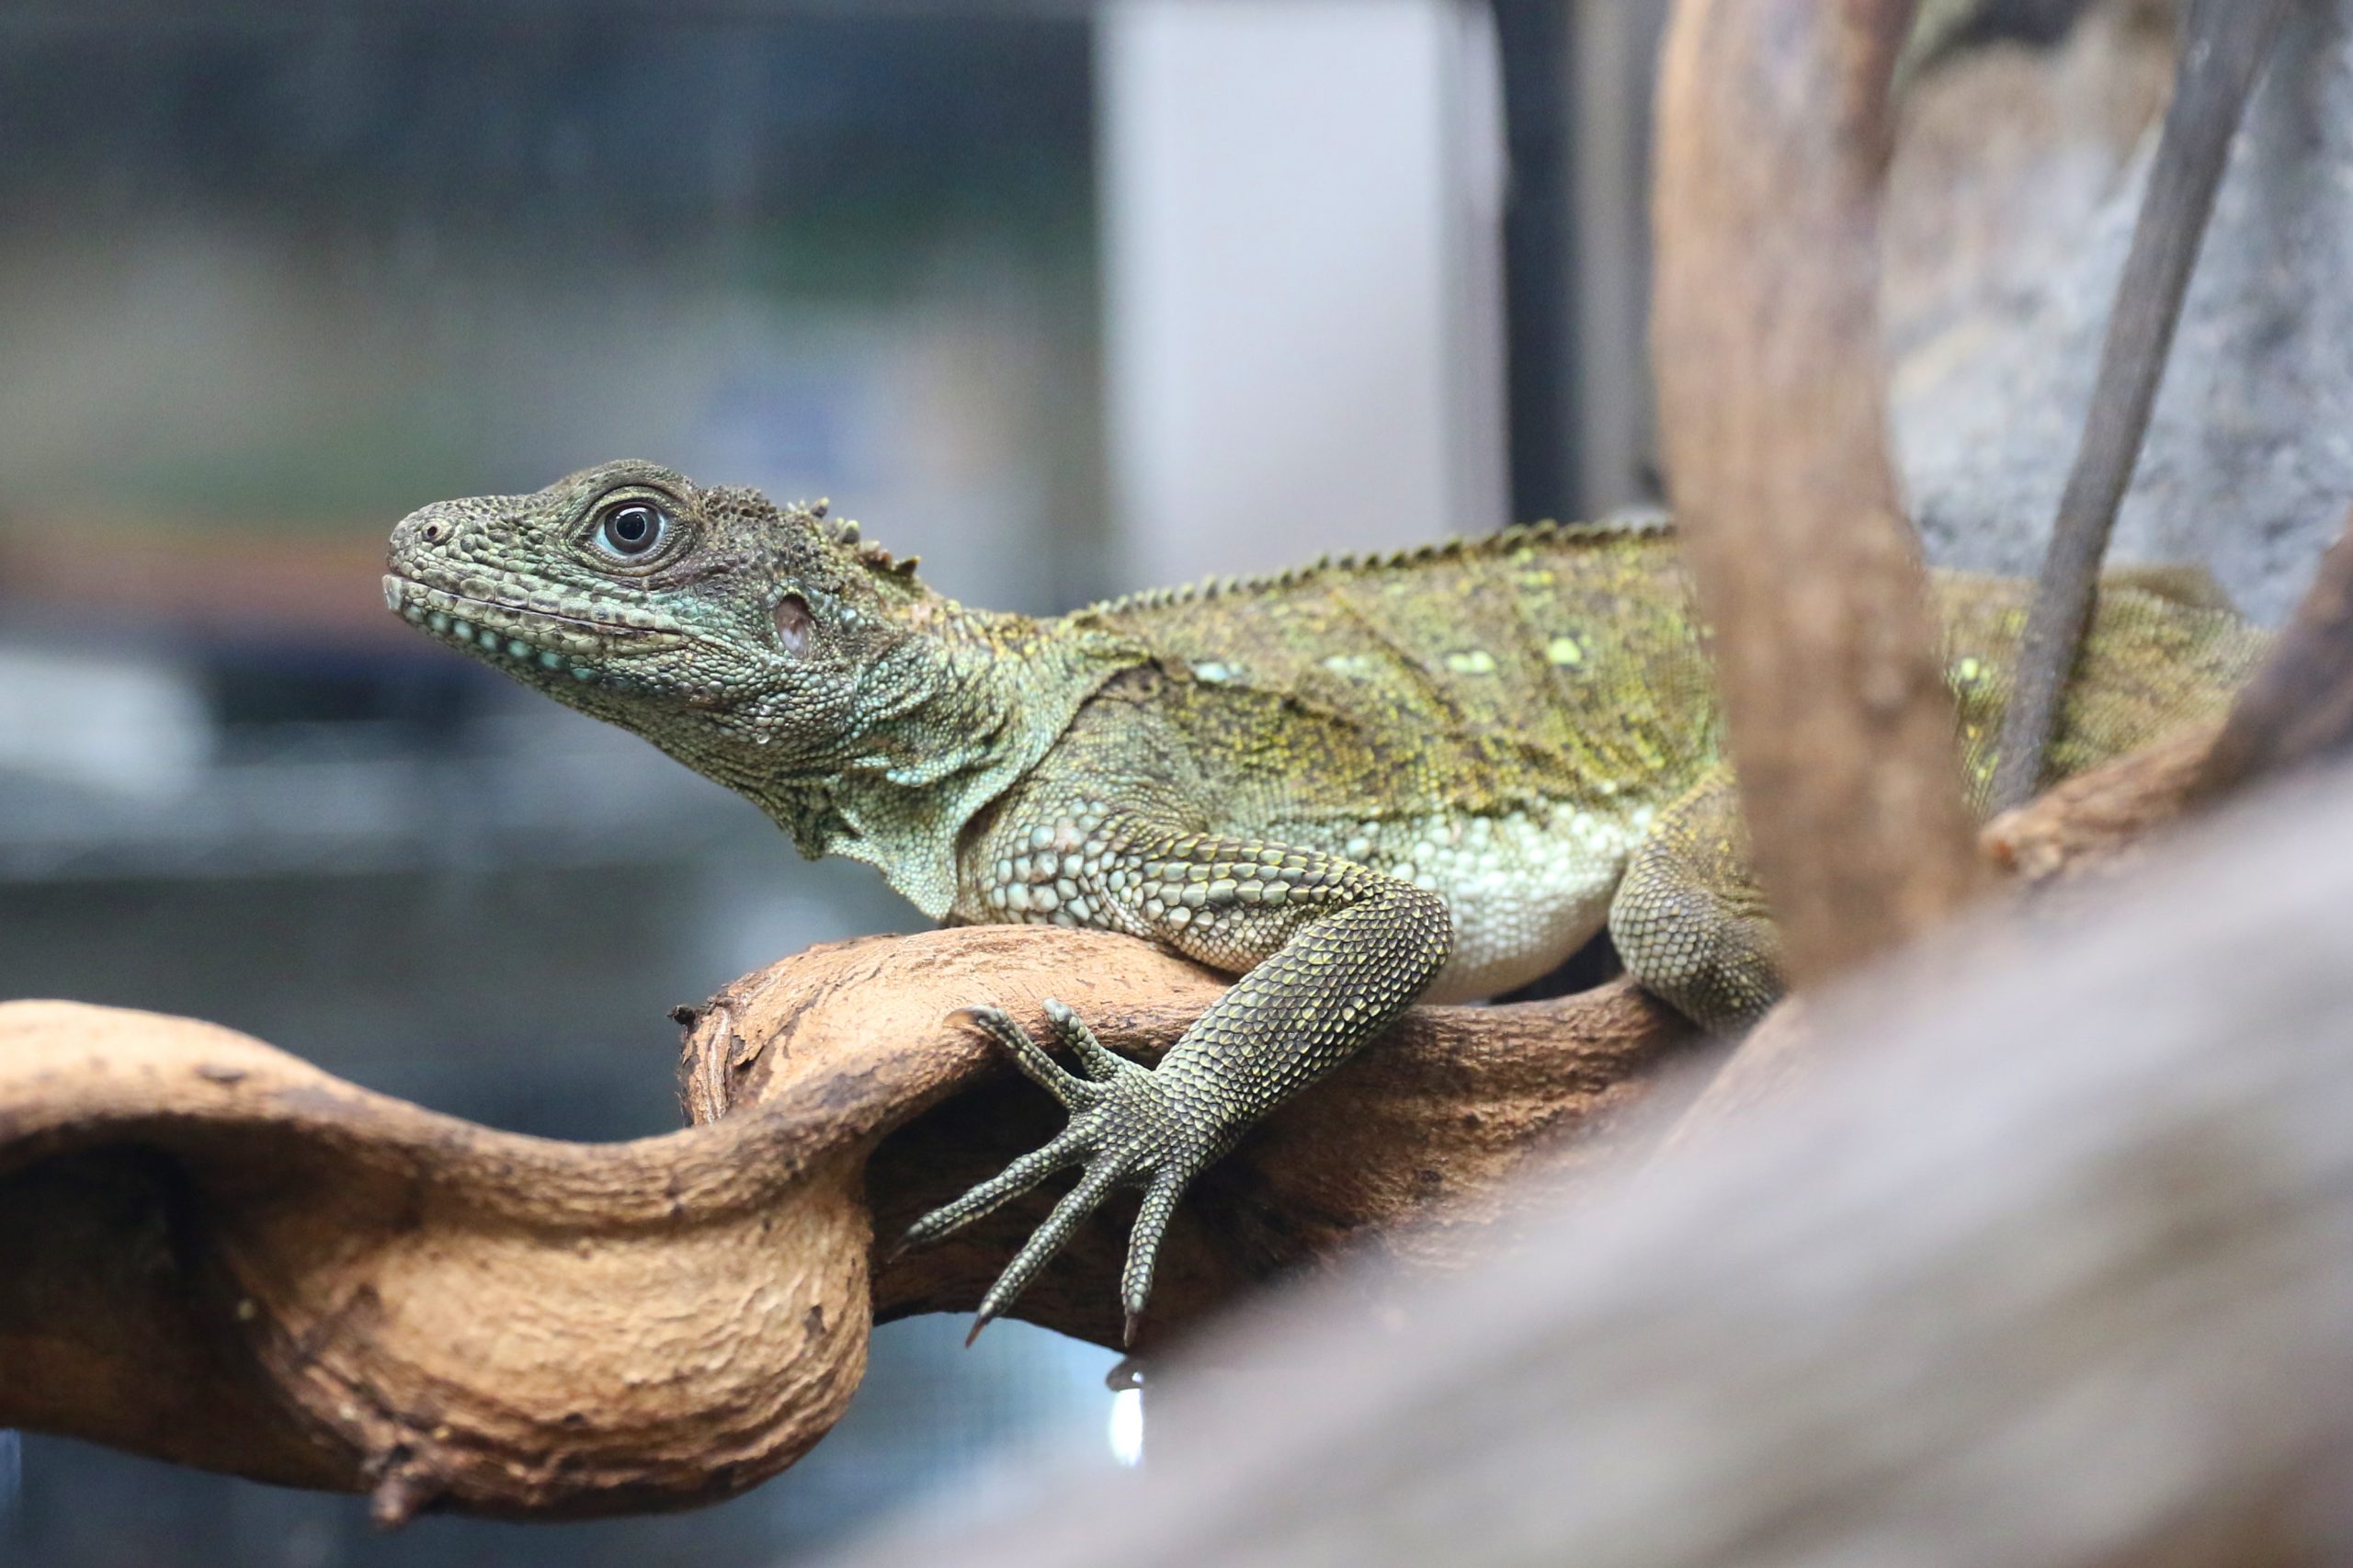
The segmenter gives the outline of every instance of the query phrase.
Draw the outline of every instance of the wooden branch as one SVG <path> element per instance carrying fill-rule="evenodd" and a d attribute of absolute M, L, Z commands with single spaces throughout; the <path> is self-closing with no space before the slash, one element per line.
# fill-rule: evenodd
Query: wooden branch
<path fill-rule="evenodd" d="M 2188 816 L 2196 803 L 2196 788 L 2221 725 L 2211 722 L 2192 726 L 2165 740 L 2058 784 L 2025 806 L 1995 817 L 1982 830 L 1981 845 L 1989 860 L 2029 887 L 2113 870 L 2132 861 L 2151 838 Z"/>
<path fill-rule="evenodd" d="M 2090 406 L 2029 613 L 1998 748 L 1992 800 L 2002 809 L 2021 805 L 2038 790 L 2065 685 L 2076 662 L 2094 601 L 2102 559 L 2142 446 L 2188 283 L 2244 106 L 2275 39 L 2287 0 L 2189 0 L 2171 100 L 2109 324 Z"/>
<path fill-rule="evenodd" d="M 1680 1076 L 1662 1094 L 1662 1077 L 1696 1061 L 1690 1027 L 1623 980 L 1576 996 L 1505 1006 L 1418 1008 L 1344 1070 L 1287 1103 L 1195 1184 L 1165 1247 L 1140 1346 L 1145 1349 L 1256 1283 L 1347 1250 L 1372 1249 L 1435 1263 L 1458 1256 L 1464 1237 L 1501 1216 L 1499 1194 L 1532 1158 L 1563 1178 L 1595 1169 L 1656 1133 L 1699 1083 Z M 1154 1062 L 1228 982 L 1130 939 L 1074 932 L 1041 944 L 1029 928 L 1000 927 L 863 941 L 812 950 L 728 988 L 689 1029 L 687 1051 L 689 1112 L 699 1121 L 806 1092 L 814 1062 L 851 1062 L 874 1052 L 876 1040 L 940 1035 L 951 1043 L 965 1089 L 881 1142 L 867 1166 L 866 1187 L 878 1235 L 890 1242 L 913 1220 L 1053 1136 L 1063 1114 L 969 1029 L 940 1023 L 947 1012 L 984 997 L 1006 1006 L 1043 1039 L 1041 1001 L 1054 995 L 1077 1008 L 1116 1051 Z M 943 1244 L 892 1259 L 873 1282 L 878 1317 L 972 1309 L 1052 1204 L 1050 1190 L 1014 1202 Z M 1109 1205 L 1022 1299 L 1016 1315 L 1108 1346 L 1121 1343 L 1116 1286 L 1133 1212 L 1131 1199 Z M 926 1106 L 936 1089 L 892 1096 Z"/>
<path fill-rule="evenodd" d="M 1815 1024 L 1847 1065 L 1726 1138 L 1584 1205 L 1535 1220 L 1509 1252 L 1449 1277 L 1350 1281 L 1389 1308 L 1367 1317 L 1336 1291 L 1310 1291 L 1155 1369 L 1141 1472 L 1041 1478 L 1036 1512 L 990 1528 L 882 1539 L 850 1561 L 975 1568 L 1120 1564 L 1590 1564 L 1620 1568 L 1850 1562 L 2210 1568 L 2337 1562 L 2353 1532 L 2353 982 L 2343 938 L 2353 893 L 2353 795 L 2340 774 L 2321 799 L 2268 800 L 2025 943 L 1952 941 L 1855 993 L 1818 994 Z"/>
<path fill-rule="evenodd" d="M 1885 85 L 1911 10 L 1898 0 L 1680 0 L 1670 29 L 1662 76 L 1654 222 L 1658 247 L 1654 347 L 1672 489 L 1699 600 L 1714 631 L 1730 741 L 1760 880 L 1780 926 L 1793 981 L 1809 985 L 1920 933 L 1954 911 L 1984 884 L 1958 781 L 1954 726 L 1915 540 L 1901 514 L 1886 446 L 1883 377 L 1876 333 L 1877 210 L 1888 145 Z"/>
<path fill-rule="evenodd" d="M 2235 701 L 2195 790 L 2200 800 L 2222 796 L 2258 776 L 2292 770 L 2338 752 L 2353 743 L 2353 517 L 2348 517 L 2346 533 L 2323 555 L 2314 582 L 2268 659 Z"/>
<path fill-rule="evenodd" d="M 2109 880 L 2131 870 L 2200 804 L 2195 790 L 2221 726 L 2220 722 L 2200 724 L 2063 782 L 2027 805 L 1989 822 L 1979 833 L 1979 851 L 2014 892 L 2029 893 L 2063 884 Z M 1681 1158 L 1696 1145 L 1717 1139 L 1758 1114 L 1773 1112 L 1821 1074 L 1832 1052 L 1804 998 L 1790 998 L 1772 1011 L 1740 1041 L 1661 1143 L 1653 1158 L 1662 1162 Z"/>
<path fill-rule="evenodd" d="M 0 1005 L 0 1230 L 9 1240 L 0 1286 L 0 1424 L 55 1431 L 280 1483 L 371 1489 L 387 1521 L 445 1500 L 486 1512 L 604 1512 L 671 1506 L 723 1494 L 789 1463 L 840 1413 L 864 1366 L 867 1219 L 854 1194 L 863 1106 L 837 1105 L 832 1126 L 784 1114 L 725 1130 L 596 1149 L 498 1133 L 356 1088 L 243 1036 L 189 1020 L 54 1002 Z"/>
<path fill-rule="evenodd" d="M 1053 928 L 987 927 L 846 944 L 797 956 L 730 988 L 688 1029 L 684 1082 L 691 1112 L 718 1125 L 617 1146 L 579 1146 L 495 1132 L 356 1088 L 244 1037 L 194 1021 L 58 1003 L 0 1004 L 0 1421 L 289 1484 L 370 1490 L 388 1522 L 426 1507 L 556 1517 L 681 1506 L 739 1492 L 789 1464 L 836 1419 L 860 1378 L 872 1317 L 972 1307 L 1038 1215 L 1018 1205 L 945 1245 L 870 1270 L 871 1240 L 1049 1137 L 1053 1108 L 947 1011 L 990 998 L 1040 1028 L 1037 1003 L 1051 994 L 1080 1006 L 1112 1047 L 1154 1059 L 1224 983 L 1138 941 Z M 1521 1178 L 1537 1169 L 1571 1178 L 1651 1136 L 1679 1099 L 1688 1028 L 1622 983 L 1584 996 L 1513 1007 L 1424 1009 L 1271 1119 L 1198 1185 L 1169 1239 L 1147 1335 L 1160 1339 L 1278 1271 L 1319 1264 L 1347 1245 L 1436 1262 L 1529 1201 Z M 1125 1210 L 1105 1212 L 1020 1303 L 1020 1315 L 1112 1344 Z"/>
<path fill-rule="evenodd" d="M 2353 744 L 2353 518 L 2325 558 L 2313 585 L 2267 661 L 2222 721 L 2192 725 L 2154 744 L 2069 779 L 1987 824 L 1978 837 L 1984 858 L 2021 889 L 2032 890 L 2095 876 L 2109 879 L 2138 865 L 2150 845 L 2187 818 L 2256 781 L 2324 760 Z M 1781 1099 L 1813 1074 L 1822 1048 L 1798 1003 L 1770 1014 L 1695 1101 L 1658 1151 L 1665 1159 Z"/>
<path fill-rule="evenodd" d="M 2256 782 L 2323 762 L 2353 744 L 2353 517 L 2345 533 L 2324 556 L 2314 582 L 2262 666 L 2238 696 L 2222 722 L 2191 727 L 2156 744 L 2056 786 L 2027 805 L 1995 818 L 1981 835 L 1981 846 L 1995 864 L 2031 884 L 2065 879 L 2121 861 L 2159 830 Z"/>

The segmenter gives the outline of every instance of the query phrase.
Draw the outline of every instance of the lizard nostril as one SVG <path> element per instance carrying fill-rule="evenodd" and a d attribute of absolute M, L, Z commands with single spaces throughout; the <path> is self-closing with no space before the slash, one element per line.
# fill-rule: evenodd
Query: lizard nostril
<path fill-rule="evenodd" d="M 437 544 L 441 541 L 445 531 L 444 525 L 438 522 L 426 524 L 421 530 L 421 538 L 426 544 Z"/>

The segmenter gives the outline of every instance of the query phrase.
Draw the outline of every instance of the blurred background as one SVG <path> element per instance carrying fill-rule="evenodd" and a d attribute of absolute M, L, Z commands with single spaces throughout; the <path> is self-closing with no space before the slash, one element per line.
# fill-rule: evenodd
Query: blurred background
<path fill-rule="evenodd" d="M 0 0 L 0 996 L 55 996 L 192 1014 L 242 1028 L 365 1085 L 500 1127 L 571 1139 L 626 1138 L 675 1127 L 673 1006 L 810 942 L 922 924 L 863 868 L 803 862 L 756 812 L 656 755 L 422 640 L 382 612 L 377 574 L 392 523 L 433 498 L 526 489 L 620 455 L 835 505 L 961 600 L 1045 612 L 1126 588 L 1655 499 L 1643 324 L 1648 99 L 1665 0 Z M 1002 1507 L 1036 1444 L 1134 1461 L 1140 1416 L 1104 1385 L 1112 1356 L 1012 1324 L 962 1351 L 961 1322 L 885 1325 L 851 1415 L 803 1464 L 745 1498 L 689 1516 L 549 1528 L 428 1518 L 391 1538 L 369 1531 L 362 1503 L 195 1474 L 40 1436 L 0 1439 L 0 1562 L 48 1568 L 787 1562 L 903 1506 Z M 1949 11 L 1912 101 L 1890 211 L 1888 309 L 1901 434 L 1933 545 L 1979 564 L 2023 566 L 2048 510 L 2034 477 L 2005 533 L 1954 500 L 1986 439 L 1947 415 L 2012 343 L 2049 346 L 2063 257 L 2099 292 L 2169 74 L 2172 6 L 2151 0 L 1989 0 Z M 2280 530 L 2223 576 L 2264 610 L 2285 601 L 2303 541 Z M 1993 402 L 2072 431 L 2067 394 Z M 2124 530 L 2165 543 L 2161 505 Z"/>

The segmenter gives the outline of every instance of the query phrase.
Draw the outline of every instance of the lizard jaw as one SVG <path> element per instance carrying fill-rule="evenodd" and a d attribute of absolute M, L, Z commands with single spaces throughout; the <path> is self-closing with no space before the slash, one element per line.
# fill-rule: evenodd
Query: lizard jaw
<path fill-rule="evenodd" d="M 588 682 L 608 679 L 602 667 L 608 661 L 676 649 L 688 641 L 682 633 L 658 625 L 632 626 L 572 616 L 466 595 L 395 574 L 387 574 L 381 581 L 387 608 L 438 640 L 503 668 L 550 675 L 568 671 L 576 681 Z"/>

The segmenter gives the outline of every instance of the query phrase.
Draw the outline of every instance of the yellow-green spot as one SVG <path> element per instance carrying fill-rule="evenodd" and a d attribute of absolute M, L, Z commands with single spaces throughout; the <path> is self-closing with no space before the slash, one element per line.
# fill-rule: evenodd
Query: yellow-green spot
<path fill-rule="evenodd" d="M 1553 637 L 1547 644 L 1547 658 L 1553 665 L 1573 666 L 1582 664 L 1584 655 L 1582 648 L 1574 638 L 1564 635 Z"/>
<path fill-rule="evenodd" d="M 1348 676 L 1366 676 L 1373 673 L 1373 661 L 1368 656 L 1361 654 L 1334 654 L 1322 661 L 1324 667 L 1332 673 Z"/>
<path fill-rule="evenodd" d="M 1951 677 L 1955 684 L 1963 687 L 1974 686 L 1984 678 L 1986 672 L 1983 661 L 1973 656 L 1965 656 L 1955 662 L 1951 669 Z"/>
<path fill-rule="evenodd" d="M 1449 653 L 1445 658 L 1449 668 L 1457 673 L 1470 675 L 1486 675 L 1495 673 L 1497 667 L 1495 658 L 1484 650 L 1474 649 Z"/>

